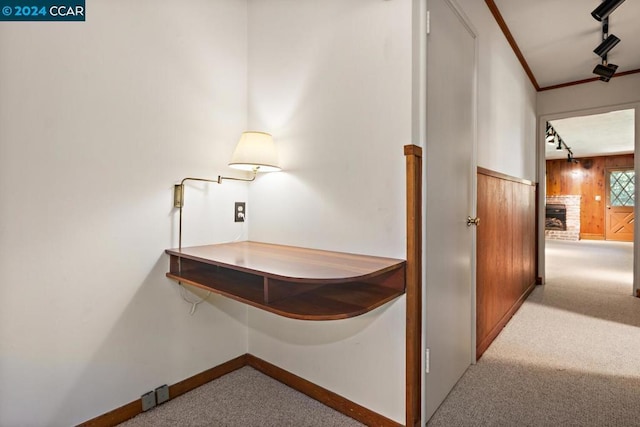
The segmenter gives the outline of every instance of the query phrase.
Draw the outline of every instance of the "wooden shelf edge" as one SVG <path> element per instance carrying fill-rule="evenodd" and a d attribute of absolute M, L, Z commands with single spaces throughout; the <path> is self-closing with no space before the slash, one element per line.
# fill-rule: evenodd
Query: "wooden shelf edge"
<path fill-rule="evenodd" d="M 315 288 L 306 293 L 301 294 L 290 297 L 284 300 L 278 300 L 270 304 L 265 303 L 246 298 L 220 289 L 197 282 L 186 277 L 171 273 L 166 273 L 166 277 L 175 281 L 190 285 L 234 300 L 284 317 L 300 320 L 315 321 L 324 321 L 345 319 L 361 315 L 380 307 L 404 294 L 404 290 L 398 290 L 378 285 L 366 284 L 372 290 L 383 291 L 385 295 L 374 300 L 365 307 L 353 305 L 353 309 L 348 311 L 327 313 L 310 313 L 294 312 L 286 307 L 295 306 L 297 302 L 307 299 L 311 296 L 322 297 L 323 292 L 323 288 Z"/>
<path fill-rule="evenodd" d="M 283 281 L 294 283 L 311 284 L 320 283 L 324 284 L 329 283 L 343 283 L 368 280 L 368 279 L 402 268 L 406 266 L 406 261 L 399 259 L 394 263 L 370 273 L 355 275 L 355 274 L 348 277 L 322 278 L 312 278 L 287 276 L 279 274 L 268 273 L 263 271 L 238 265 L 217 261 L 186 253 L 181 252 L 176 249 L 165 249 L 165 254 L 175 257 L 194 261 L 209 265 L 231 269 L 237 271 Z M 350 256 L 360 256 L 356 254 L 344 254 Z M 318 250 L 318 252 L 330 252 L 328 251 L 322 251 Z M 376 257 L 381 259 L 384 257 Z M 184 248 L 186 250 L 191 248 Z"/>

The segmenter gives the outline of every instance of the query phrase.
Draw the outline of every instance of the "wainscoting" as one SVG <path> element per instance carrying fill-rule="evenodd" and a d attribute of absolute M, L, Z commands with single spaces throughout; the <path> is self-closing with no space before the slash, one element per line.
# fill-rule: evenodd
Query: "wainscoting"
<path fill-rule="evenodd" d="M 536 186 L 532 182 L 508 176 L 482 168 L 478 168 L 477 211 L 481 222 L 477 230 L 477 313 L 476 330 L 477 334 L 476 357 L 480 357 L 533 289 L 536 282 Z"/>

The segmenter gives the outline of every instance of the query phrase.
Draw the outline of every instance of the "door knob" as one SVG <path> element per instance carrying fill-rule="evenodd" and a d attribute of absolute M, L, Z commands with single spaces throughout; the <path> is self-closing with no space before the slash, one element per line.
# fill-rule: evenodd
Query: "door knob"
<path fill-rule="evenodd" d="M 469 216 L 468 215 L 467 222 L 467 226 L 475 225 L 478 226 L 480 222 L 480 218 L 476 217 L 477 218 L 472 218 Z"/>

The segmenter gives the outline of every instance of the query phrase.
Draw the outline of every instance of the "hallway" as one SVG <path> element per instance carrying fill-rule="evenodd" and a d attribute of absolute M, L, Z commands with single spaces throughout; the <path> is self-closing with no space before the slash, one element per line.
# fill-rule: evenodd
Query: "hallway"
<path fill-rule="evenodd" d="M 429 426 L 505 426 L 518 425 L 541 426 L 569 425 L 580 426 L 627 426 L 640 425 L 640 416 L 637 410 L 640 393 L 640 299 L 632 297 L 632 243 L 596 241 L 546 241 L 547 282 L 545 286 L 538 286 L 476 365 L 471 366 L 429 422 Z"/>

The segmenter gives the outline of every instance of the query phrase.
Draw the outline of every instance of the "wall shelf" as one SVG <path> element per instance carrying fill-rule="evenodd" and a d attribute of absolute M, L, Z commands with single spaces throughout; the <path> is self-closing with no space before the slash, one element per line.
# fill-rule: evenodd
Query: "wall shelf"
<path fill-rule="evenodd" d="M 282 316 L 304 320 L 334 320 L 358 316 L 374 309 L 396 298 L 405 292 L 406 261 L 402 260 L 263 243 L 245 241 L 230 243 L 165 250 L 170 256 L 170 270 L 166 275 L 171 279 L 207 290 Z"/>

